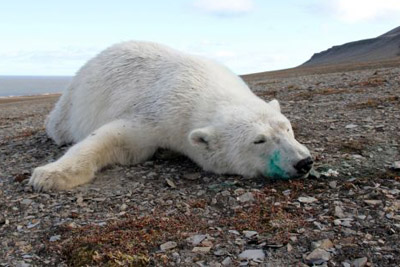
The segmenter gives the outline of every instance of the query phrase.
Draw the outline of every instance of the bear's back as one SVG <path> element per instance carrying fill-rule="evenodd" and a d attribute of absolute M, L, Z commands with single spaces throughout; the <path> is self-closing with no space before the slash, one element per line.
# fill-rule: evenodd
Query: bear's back
<path fill-rule="evenodd" d="M 66 108 L 68 128 L 73 137 L 74 142 L 81 140 L 96 129 L 109 122 L 118 119 L 140 120 L 155 123 L 185 127 L 185 120 L 189 120 L 192 113 L 207 109 L 211 110 L 215 108 L 217 103 L 222 100 L 227 101 L 230 97 L 242 101 L 242 95 L 247 95 L 250 91 L 243 81 L 224 67 L 209 60 L 185 54 L 156 43 L 130 41 L 114 45 L 87 62 L 78 72 L 71 85 L 64 94 L 57 105 Z"/>

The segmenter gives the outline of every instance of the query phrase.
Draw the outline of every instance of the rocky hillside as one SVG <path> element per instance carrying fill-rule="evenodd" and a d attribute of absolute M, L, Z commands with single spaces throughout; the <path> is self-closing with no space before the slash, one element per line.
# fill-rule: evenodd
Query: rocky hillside
<path fill-rule="evenodd" d="M 382 35 L 375 38 L 367 39 L 348 43 L 332 47 L 327 50 L 314 54 L 308 61 L 301 65 L 307 67 L 317 66 L 338 64 L 361 63 L 372 62 L 377 61 L 392 60 L 396 58 L 400 58 L 400 27 L 398 27 Z"/>

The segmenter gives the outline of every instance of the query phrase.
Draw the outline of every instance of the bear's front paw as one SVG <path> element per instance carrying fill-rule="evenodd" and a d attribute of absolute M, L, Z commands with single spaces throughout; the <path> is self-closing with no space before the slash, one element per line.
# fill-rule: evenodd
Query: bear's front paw
<path fill-rule="evenodd" d="M 28 184 L 32 185 L 35 190 L 40 191 L 61 190 L 71 188 L 71 184 L 69 183 L 71 179 L 69 178 L 67 173 L 61 168 L 57 168 L 56 163 L 52 163 L 41 167 L 38 167 L 34 170 Z"/>

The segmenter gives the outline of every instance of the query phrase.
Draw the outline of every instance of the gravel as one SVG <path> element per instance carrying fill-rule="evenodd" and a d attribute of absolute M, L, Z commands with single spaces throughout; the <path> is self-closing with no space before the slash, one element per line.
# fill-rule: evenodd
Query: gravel
<path fill-rule="evenodd" d="M 315 169 L 311 178 L 291 181 L 269 181 L 265 179 L 248 179 L 233 175 L 216 175 L 202 170 L 185 157 L 162 149 L 150 161 L 133 166 L 112 166 L 101 171 L 93 182 L 69 191 L 43 193 L 34 192 L 26 183 L 34 167 L 51 162 L 63 155 L 68 147 L 58 147 L 45 134 L 43 123 L 55 101 L 55 97 L 39 98 L 27 101 L 0 102 L 0 264 L 4 266 L 71 266 L 117 264 L 139 266 L 236 266 L 241 265 L 284 266 L 298 266 L 317 264 L 324 266 L 400 266 L 400 260 L 400 176 L 398 165 L 400 158 L 400 68 L 383 68 L 379 69 L 282 78 L 259 79 L 247 81 L 254 91 L 266 100 L 274 97 L 280 100 L 283 112 L 292 122 L 297 139 L 309 147 L 315 160 Z"/>

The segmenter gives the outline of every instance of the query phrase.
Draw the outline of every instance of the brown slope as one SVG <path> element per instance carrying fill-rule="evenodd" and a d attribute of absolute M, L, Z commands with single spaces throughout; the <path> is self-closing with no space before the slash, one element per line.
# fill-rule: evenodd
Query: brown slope
<path fill-rule="evenodd" d="M 334 46 L 327 50 L 314 54 L 308 61 L 300 66 L 317 66 L 337 64 L 360 63 L 389 60 L 400 58 L 400 27 L 398 27 L 382 35 L 375 38 L 368 39 L 352 42 L 337 46 Z"/>

